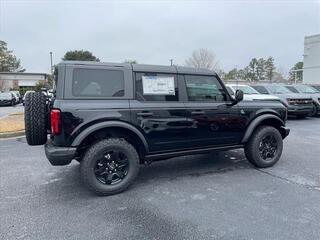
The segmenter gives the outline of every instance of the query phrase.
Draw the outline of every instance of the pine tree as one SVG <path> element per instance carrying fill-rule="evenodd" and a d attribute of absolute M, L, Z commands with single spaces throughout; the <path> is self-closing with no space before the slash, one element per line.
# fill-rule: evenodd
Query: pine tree
<path fill-rule="evenodd" d="M 269 57 L 265 62 L 265 66 L 266 78 L 271 81 L 274 75 L 275 68 L 274 63 L 274 59 L 271 57 Z"/>

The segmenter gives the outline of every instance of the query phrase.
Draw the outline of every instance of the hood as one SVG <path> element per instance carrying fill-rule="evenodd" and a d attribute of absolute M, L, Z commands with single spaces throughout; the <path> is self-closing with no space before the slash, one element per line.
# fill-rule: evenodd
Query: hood
<path fill-rule="evenodd" d="M 316 93 L 312 94 L 304 94 L 307 95 L 311 98 L 320 98 L 320 93 Z"/>
<path fill-rule="evenodd" d="M 271 95 L 265 94 L 244 94 L 244 100 L 279 100 L 279 97 Z"/>
<path fill-rule="evenodd" d="M 289 93 L 287 94 L 275 94 L 273 95 L 277 96 L 282 99 L 292 98 L 293 99 L 298 99 L 311 98 L 310 95 L 305 94 Z"/>

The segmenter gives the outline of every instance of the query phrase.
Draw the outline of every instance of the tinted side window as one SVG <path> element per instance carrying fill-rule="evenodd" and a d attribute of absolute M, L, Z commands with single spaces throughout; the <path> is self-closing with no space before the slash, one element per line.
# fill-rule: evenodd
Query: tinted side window
<path fill-rule="evenodd" d="M 124 76 L 122 71 L 115 70 L 97 69 L 82 69 L 74 69 L 73 73 L 72 84 L 72 90 L 73 96 L 82 97 L 120 97 L 124 96 Z"/>
<path fill-rule="evenodd" d="M 137 100 L 142 101 L 179 101 L 178 89 L 177 84 L 177 76 L 174 74 L 168 74 L 144 72 L 144 73 L 139 72 L 135 73 L 136 79 L 135 85 L 136 91 L 136 96 Z"/>
<path fill-rule="evenodd" d="M 188 99 L 190 101 L 226 101 L 226 94 L 220 83 L 216 77 L 212 76 L 189 75 L 188 75 L 185 75 L 185 80 L 187 89 Z"/>
<path fill-rule="evenodd" d="M 268 90 L 264 87 L 262 86 L 251 86 L 259 92 L 259 93 L 264 94 L 269 94 Z"/>

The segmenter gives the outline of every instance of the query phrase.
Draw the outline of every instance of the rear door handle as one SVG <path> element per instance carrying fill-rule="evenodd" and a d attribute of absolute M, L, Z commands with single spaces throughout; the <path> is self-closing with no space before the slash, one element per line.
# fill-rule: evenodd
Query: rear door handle
<path fill-rule="evenodd" d="M 203 115 L 206 113 L 203 111 L 193 111 L 192 110 L 191 115 Z"/>
<path fill-rule="evenodd" d="M 137 116 L 143 116 L 144 117 L 151 116 L 154 114 L 151 112 L 141 112 L 137 113 Z"/>

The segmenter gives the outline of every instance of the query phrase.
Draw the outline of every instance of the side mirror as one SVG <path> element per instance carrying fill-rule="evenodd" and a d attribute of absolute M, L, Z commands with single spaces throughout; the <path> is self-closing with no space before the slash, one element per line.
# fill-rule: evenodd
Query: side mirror
<path fill-rule="evenodd" d="M 235 97 L 235 102 L 237 103 L 243 100 L 243 95 L 244 95 L 242 90 L 236 90 Z"/>

